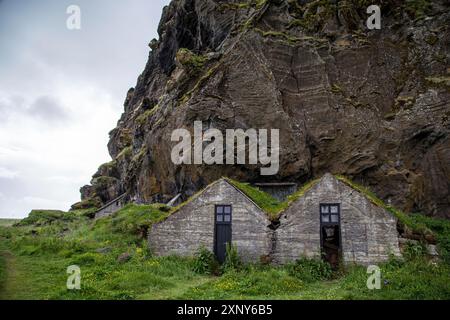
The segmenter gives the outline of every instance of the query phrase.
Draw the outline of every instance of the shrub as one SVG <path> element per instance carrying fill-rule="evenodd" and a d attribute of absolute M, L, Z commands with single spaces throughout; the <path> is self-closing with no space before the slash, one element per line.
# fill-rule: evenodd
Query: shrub
<path fill-rule="evenodd" d="M 137 236 L 138 241 L 147 237 L 148 230 L 153 223 L 159 221 L 167 216 L 163 205 L 142 205 L 128 204 L 111 217 L 108 217 L 103 219 L 97 220 L 94 228 L 101 233 L 110 232 L 117 234 L 123 234 Z"/>
<path fill-rule="evenodd" d="M 405 246 L 403 254 L 406 259 L 411 260 L 412 260 L 423 257 L 427 252 L 426 246 L 423 243 L 419 242 L 408 242 Z"/>
<path fill-rule="evenodd" d="M 332 274 L 332 269 L 329 263 L 325 262 L 321 260 L 313 259 L 301 258 L 293 264 L 287 266 L 290 275 L 296 277 L 305 281 L 306 282 L 311 282 L 321 280 L 326 280 L 331 278 Z"/>
<path fill-rule="evenodd" d="M 149 246 L 148 241 L 147 239 L 141 239 L 143 240 L 139 241 L 130 248 L 131 250 L 133 259 L 137 262 L 143 262 L 148 260 L 152 258 L 152 253 Z"/>
<path fill-rule="evenodd" d="M 400 257 L 398 257 L 390 253 L 388 261 L 385 264 L 386 268 L 389 269 L 397 269 L 402 267 L 405 263 L 404 259 Z"/>
<path fill-rule="evenodd" d="M 205 274 L 210 275 L 219 273 L 218 272 L 218 267 L 219 265 L 213 253 L 207 249 L 203 247 L 201 247 L 196 253 L 195 258 L 193 262 L 193 271 L 199 274 Z"/>
<path fill-rule="evenodd" d="M 443 260 L 450 263 L 450 221 L 447 220 L 428 217 L 420 214 L 413 214 L 410 218 L 419 223 L 425 224 L 431 231 L 433 231 L 436 236 L 439 252 Z"/>
<path fill-rule="evenodd" d="M 231 244 L 227 244 L 226 247 L 226 256 L 225 261 L 222 267 L 223 270 L 226 271 L 235 270 L 239 270 L 242 266 L 242 262 L 239 256 L 238 251 L 236 246 Z"/>
<path fill-rule="evenodd" d="M 207 60 L 207 58 L 203 56 L 194 53 L 188 49 L 184 48 L 182 48 L 177 51 L 176 57 L 177 61 L 182 65 L 188 68 L 188 70 L 192 73 L 196 73 L 200 71 L 204 66 Z"/>

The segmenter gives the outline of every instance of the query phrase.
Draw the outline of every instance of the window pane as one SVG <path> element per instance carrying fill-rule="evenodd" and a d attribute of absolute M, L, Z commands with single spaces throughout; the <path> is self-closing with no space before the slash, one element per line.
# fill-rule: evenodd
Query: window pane
<path fill-rule="evenodd" d="M 221 206 L 217 206 L 216 209 L 216 213 L 221 214 L 223 213 L 223 207 Z"/>
<path fill-rule="evenodd" d="M 335 223 L 336 221 L 336 223 L 339 222 L 339 218 L 338 215 L 331 215 L 331 222 Z"/>
<path fill-rule="evenodd" d="M 322 206 L 321 209 L 321 213 L 329 213 L 329 207 L 327 206 Z"/>
<path fill-rule="evenodd" d="M 331 206 L 331 213 L 338 213 L 338 206 Z"/>
<path fill-rule="evenodd" d="M 223 222 L 223 215 L 217 215 L 217 222 Z"/>
<path fill-rule="evenodd" d="M 329 215 L 322 215 L 322 221 L 326 223 L 330 222 L 330 218 Z"/>
<path fill-rule="evenodd" d="M 230 214 L 231 212 L 231 207 L 230 206 L 226 206 L 224 209 L 224 211 L 226 214 Z"/>
<path fill-rule="evenodd" d="M 231 215 L 225 215 L 224 218 L 225 218 L 225 222 L 231 222 Z"/>

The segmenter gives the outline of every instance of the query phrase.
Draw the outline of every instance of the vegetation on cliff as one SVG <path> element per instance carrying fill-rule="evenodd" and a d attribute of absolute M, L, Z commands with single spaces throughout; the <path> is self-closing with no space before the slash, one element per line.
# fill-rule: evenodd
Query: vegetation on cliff
<path fill-rule="evenodd" d="M 201 120 L 220 130 L 232 128 L 281 128 L 280 171 L 272 180 L 304 182 L 328 171 L 350 176 L 357 181 L 367 181 L 382 200 L 406 211 L 419 211 L 431 216 L 448 217 L 448 180 L 444 173 L 449 171 L 448 162 L 438 160 L 447 158 L 449 133 L 447 105 L 449 100 L 447 51 L 449 9 L 447 1 L 411 0 L 384 0 L 379 3 L 382 11 L 382 30 L 366 29 L 367 8 L 373 2 L 364 0 L 317 0 L 309 1 L 281 0 L 221 1 L 204 7 L 201 1 L 173 0 L 165 10 L 160 23 L 159 39 L 152 42 L 149 60 L 135 87 L 128 92 L 124 106 L 124 112 L 116 128 L 111 132 L 108 147 L 113 160 L 112 167 L 100 167 L 90 185 L 82 189 L 83 202 L 73 208 L 80 209 L 104 204 L 125 192 L 138 199 L 168 201 L 180 192 L 186 195 L 193 194 L 220 176 L 256 181 L 258 166 L 215 166 L 210 168 L 177 166 L 170 162 L 171 134 L 175 129 L 184 128 L 191 130 L 194 120 Z M 274 215 L 281 208 L 271 200 L 261 197 L 262 208 Z M 97 176 L 112 177 L 106 183 Z M 403 215 L 394 212 L 402 221 Z"/>

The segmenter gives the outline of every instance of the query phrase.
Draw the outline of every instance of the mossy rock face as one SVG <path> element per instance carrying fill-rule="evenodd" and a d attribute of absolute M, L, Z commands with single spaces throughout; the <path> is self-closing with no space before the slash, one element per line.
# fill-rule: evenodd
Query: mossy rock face
<path fill-rule="evenodd" d="M 72 205 L 71 210 L 80 210 L 93 209 L 97 209 L 101 207 L 102 206 L 102 202 L 100 198 L 98 197 L 92 197 L 94 198 L 87 199 Z"/>
<path fill-rule="evenodd" d="M 95 196 L 102 200 L 102 205 L 116 198 L 121 195 L 120 188 L 120 183 L 119 179 L 113 177 L 103 176 L 99 176 L 101 177 L 94 178 L 91 182 L 94 192 Z"/>
<path fill-rule="evenodd" d="M 200 71 L 202 69 L 205 64 L 207 60 L 207 58 L 203 56 L 195 54 L 191 51 L 190 50 L 185 48 L 180 48 L 182 49 L 179 49 L 176 55 L 176 62 L 187 69 L 189 73 L 196 73 Z"/>
<path fill-rule="evenodd" d="M 110 137 L 111 141 L 110 142 L 108 145 L 109 152 L 113 159 L 116 159 L 120 153 L 122 151 L 128 147 L 132 145 L 134 137 L 133 134 L 133 130 L 130 128 L 116 128 L 110 132 Z M 114 140 L 114 144 L 110 143 Z"/>
<path fill-rule="evenodd" d="M 155 106 L 148 108 L 146 111 L 136 118 L 136 121 L 137 125 L 141 127 L 148 123 L 151 117 L 155 115 L 159 108 L 159 105 L 155 105 Z"/>
<path fill-rule="evenodd" d="M 450 89 L 450 76 L 437 76 L 433 77 L 430 77 L 426 78 L 426 81 L 432 86 L 443 88 Z"/>
<path fill-rule="evenodd" d="M 120 174 L 118 170 L 117 163 L 116 161 L 111 161 L 100 166 L 97 172 L 93 177 L 94 179 L 97 178 L 104 176 L 109 177 L 119 178 L 120 176 Z"/>
<path fill-rule="evenodd" d="M 143 110 L 149 110 L 153 108 L 154 106 L 151 101 L 147 96 L 146 99 L 145 97 L 142 103 L 142 106 L 141 106 Z"/>
<path fill-rule="evenodd" d="M 412 17 L 416 19 L 419 19 L 424 17 L 431 11 L 432 5 L 432 1 L 428 0 L 405 0 L 403 6 L 404 10 Z"/>
<path fill-rule="evenodd" d="M 375 3 L 369 0 L 259 1 L 209 1 L 209 6 L 200 1 L 174 1 L 165 9 L 160 26 L 159 44 L 150 54 L 148 62 L 133 91 L 128 95 L 124 113 L 112 135 L 108 146 L 113 159 L 117 160 L 120 176 L 117 183 L 134 197 L 148 201 L 175 197 L 181 188 L 186 195 L 195 194 L 199 189 L 223 176 L 230 176 L 243 181 L 256 181 L 260 173 L 260 165 L 212 166 L 178 166 L 170 161 L 173 144 L 170 138 L 174 130 L 181 128 L 192 129 L 194 120 L 202 120 L 210 128 L 225 129 L 254 128 L 280 129 L 280 171 L 273 181 L 302 181 L 328 170 L 348 175 L 359 181 L 367 181 L 382 198 L 407 211 L 414 209 L 432 215 L 449 216 L 446 172 L 450 170 L 448 163 L 436 159 L 444 159 L 448 133 L 446 79 L 425 80 L 446 75 L 445 34 L 448 17 L 445 0 L 429 1 L 383 0 L 379 2 L 382 12 L 382 30 L 367 30 L 367 6 Z M 419 197 L 414 190 L 415 179 L 392 178 L 385 174 L 398 165 L 405 171 L 424 178 L 423 189 Z M 431 18 L 417 20 L 413 16 L 423 15 Z M 413 135 L 426 127 L 429 133 Z M 140 150 L 144 145 L 148 148 L 144 156 Z"/>
<path fill-rule="evenodd" d="M 119 161 L 128 160 L 126 159 L 131 159 L 133 151 L 133 150 L 131 146 L 129 146 L 125 148 L 120 152 L 115 160 Z"/>
<path fill-rule="evenodd" d="M 218 8 L 219 11 L 224 12 L 228 10 L 234 10 L 247 9 L 250 7 L 250 3 L 243 2 L 241 3 L 221 3 Z"/>

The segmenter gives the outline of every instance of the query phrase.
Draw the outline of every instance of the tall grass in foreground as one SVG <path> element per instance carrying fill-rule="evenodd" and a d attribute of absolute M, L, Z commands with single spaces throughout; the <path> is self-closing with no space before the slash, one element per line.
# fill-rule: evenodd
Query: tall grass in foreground
<path fill-rule="evenodd" d="M 14 286 L 6 288 L 1 287 L 2 280 L 11 275 L 5 274 L 5 262 L 0 254 L 0 296 L 6 292 L 10 298 L 21 299 L 450 299 L 450 267 L 446 260 L 438 262 L 429 260 L 423 251 L 413 247 L 407 248 L 405 260 L 394 259 L 380 266 L 382 273 L 382 290 L 368 290 L 366 284 L 368 276 L 364 267 L 348 266 L 333 274 L 329 265 L 321 261 L 303 259 L 285 266 L 273 266 L 261 264 L 244 264 L 239 260 L 239 251 L 232 247 L 228 248 L 229 258 L 225 266 L 219 266 L 210 251 L 203 250 L 192 258 L 168 257 L 154 257 L 148 247 L 145 234 L 152 222 L 164 218 L 165 213 L 154 206 L 128 206 L 112 217 L 93 221 L 87 218 L 84 212 L 62 213 L 64 219 L 55 219 L 55 212 L 50 213 L 47 219 L 44 211 L 15 227 L 0 227 L 0 250 L 10 250 L 14 255 Z M 449 234 L 449 222 L 419 216 L 412 216 L 436 233 L 441 245 L 445 249 Z M 81 291 L 68 291 L 66 287 L 67 267 L 71 265 L 78 265 L 81 269 Z M 118 259 L 124 256 L 128 259 Z"/>

